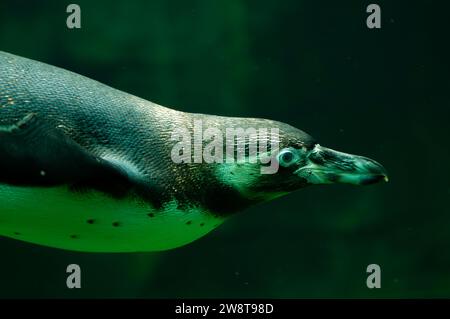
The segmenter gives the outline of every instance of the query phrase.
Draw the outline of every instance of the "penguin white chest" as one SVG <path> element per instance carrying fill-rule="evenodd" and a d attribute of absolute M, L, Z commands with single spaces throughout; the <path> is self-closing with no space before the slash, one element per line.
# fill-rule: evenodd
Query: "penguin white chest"
<path fill-rule="evenodd" d="M 171 202 L 159 210 L 155 210 L 146 203 L 136 198 L 115 199 L 96 191 L 91 191 L 80 193 L 70 191 L 67 187 L 42 188 L 20 187 L 0 184 L 0 235 L 28 242 L 57 248 L 89 252 L 121 252 L 156 251 L 174 248 L 187 244 L 205 235 L 223 222 L 223 218 L 214 216 L 200 209 L 178 210 L 176 202 Z"/>

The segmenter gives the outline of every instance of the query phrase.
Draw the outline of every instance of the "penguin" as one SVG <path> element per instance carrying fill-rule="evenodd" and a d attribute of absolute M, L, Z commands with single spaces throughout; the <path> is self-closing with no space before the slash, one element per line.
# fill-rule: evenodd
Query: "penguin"
<path fill-rule="evenodd" d="M 340 183 L 366 185 L 388 180 L 386 170 L 380 163 L 366 157 L 343 153 L 322 146 L 310 135 L 285 123 L 264 119 L 229 117 L 182 112 L 147 101 L 72 72 L 43 63 L 0 51 L 0 236 L 60 249 L 87 252 L 147 252 L 167 250 L 188 244 L 212 231 L 234 214 L 252 205 L 270 200 L 310 185 Z M 204 141 L 187 144 L 182 162 L 174 159 L 174 150 L 180 141 L 174 138 L 174 132 L 182 127 L 192 137 L 196 122 L 200 122 L 205 132 L 210 128 L 221 132 L 236 128 L 275 131 L 276 146 L 271 144 L 260 153 L 275 163 L 278 170 L 269 174 L 263 174 L 260 168 L 269 166 L 257 161 L 245 161 L 250 155 L 248 147 L 244 147 L 244 161 L 202 162 L 190 159 L 194 150 L 206 146 Z M 255 134 L 246 138 L 254 142 Z M 238 139 L 231 139 L 230 144 L 235 145 Z M 234 148 L 226 154 L 236 154 Z M 216 154 L 224 149 L 216 148 Z"/>

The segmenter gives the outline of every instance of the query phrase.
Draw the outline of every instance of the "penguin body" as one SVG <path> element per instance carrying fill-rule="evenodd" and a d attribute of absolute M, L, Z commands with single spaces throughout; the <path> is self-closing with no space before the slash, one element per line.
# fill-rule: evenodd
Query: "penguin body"
<path fill-rule="evenodd" d="M 314 174 L 314 169 L 328 151 L 327 161 L 334 158 L 333 167 L 337 167 L 336 153 L 321 149 L 310 135 L 283 123 L 261 119 L 245 119 L 179 112 L 133 96 L 69 71 L 0 51 L 0 235 L 52 247 L 89 252 L 125 252 L 165 250 L 181 246 L 205 235 L 223 222 L 228 216 L 257 202 L 264 201 L 310 184 L 323 183 L 328 176 Z M 257 175 L 257 165 L 216 163 L 208 165 L 195 163 L 177 164 L 171 159 L 172 132 L 180 127 L 191 129 L 197 119 L 206 127 L 214 127 L 221 130 L 231 127 L 278 128 L 281 148 L 291 150 L 297 156 L 294 164 L 283 167 L 282 172 L 269 176 Z M 386 175 L 380 168 L 367 180 Z"/>
<path fill-rule="evenodd" d="M 188 205 L 185 198 L 177 202 L 171 184 L 177 180 L 176 172 L 171 169 L 170 153 L 164 144 L 171 130 L 182 124 L 184 114 L 132 96 L 68 71 L 6 53 L 0 53 L 0 163 L 2 167 L 0 190 L 0 235 L 54 247 L 81 251 L 104 252 L 148 251 L 161 250 L 177 247 L 201 237 L 222 222 L 223 218 L 210 213 L 196 204 Z"/>

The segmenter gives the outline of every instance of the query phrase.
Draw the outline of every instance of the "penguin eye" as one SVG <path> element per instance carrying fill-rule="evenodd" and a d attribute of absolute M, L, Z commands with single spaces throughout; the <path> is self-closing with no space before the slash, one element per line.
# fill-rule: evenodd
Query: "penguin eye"
<path fill-rule="evenodd" d="M 291 149 L 283 149 L 278 155 L 278 161 L 280 165 L 284 167 L 288 167 L 293 164 L 298 160 L 298 155 L 294 153 Z"/>

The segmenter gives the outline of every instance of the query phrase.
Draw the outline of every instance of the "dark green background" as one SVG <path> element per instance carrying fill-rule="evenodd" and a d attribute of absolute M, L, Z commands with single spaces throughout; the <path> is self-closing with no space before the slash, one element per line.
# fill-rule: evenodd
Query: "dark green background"
<path fill-rule="evenodd" d="M 42 61 L 74 71 L 154 102 L 186 111 L 235 116 L 271 118 L 289 123 L 310 133 L 323 145 L 348 152 L 369 156 L 383 163 L 390 173 L 390 183 L 361 188 L 343 185 L 312 187 L 246 211 L 207 236 L 185 247 L 161 253 L 125 254 L 83 254 L 41 247 L 4 238 L 0 238 L 0 297 L 289 297 L 450 297 L 449 126 L 449 83 L 448 20 L 440 1 L 376 1 L 382 8 L 382 30 L 369 30 L 365 25 L 367 1 L 255 1 L 220 0 L 78 1 L 82 12 L 82 30 L 70 30 L 65 27 L 67 1 L 0 1 L 0 50 Z M 74 291 L 65 287 L 65 267 L 75 262 L 82 267 L 82 289 Z M 366 287 L 366 266 L 372 263 L 380 264 L 382 271 L 382 289 L 370 290 Z"/>

